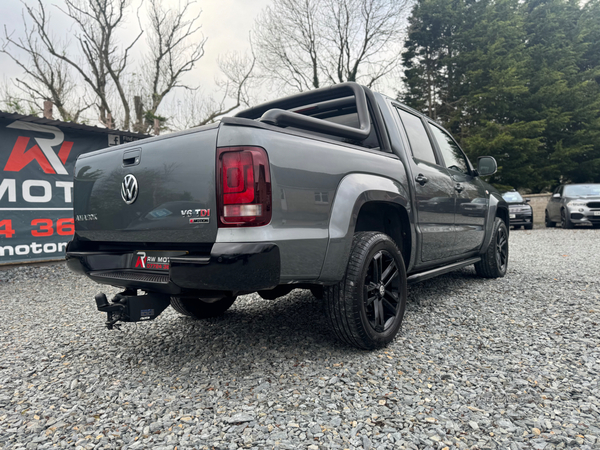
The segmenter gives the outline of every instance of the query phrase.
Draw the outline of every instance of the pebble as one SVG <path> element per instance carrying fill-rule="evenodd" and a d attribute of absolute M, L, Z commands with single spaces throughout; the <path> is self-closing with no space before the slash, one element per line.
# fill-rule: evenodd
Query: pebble
<path fill-rule="evenodd" d="M 276 301 L 263 300 L 256 295 L 241 296 L 223 317 L 198 322 L 181 316 L 169 308 L 153 322 L 123 325 L 120 332 L 104 329 L 104 316 L 96 310 L 93 296 L 101 291 L 113 296 L 118 289 L 99 285 L 66 269 L 64 263 L 0 269 L 0 448 L 161 449 L 352 449 L 524 449 L 597 448 L 600 431 L 600 344 L 600 284 L 596 263 L 600 250 L 600 229 L 510 231 L 510 266 L 506 278 L 490 280 L 477 277 L 472 267 L 409 286 L 409 300 L 401 334 L 386 348 L 366 353 L 346 346 L 334 339 L 319 302 L 307 290 L 297 290 Z"/>

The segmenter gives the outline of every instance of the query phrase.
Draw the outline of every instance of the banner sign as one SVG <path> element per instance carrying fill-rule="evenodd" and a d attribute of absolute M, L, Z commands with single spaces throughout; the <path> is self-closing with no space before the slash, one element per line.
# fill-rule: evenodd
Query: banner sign
<path fill-rule="evenodd" d="M 66 246 L 74 232 L 73 207 L 73 173 L 75 161 L 80 154 L 139 139 L 129 134 L 113 130 L 87 131 L 83 125 L 80 129 L 42 124 L 21 120 L 0 120 L 0 263 L 52 260 L 64 258 Z"/>

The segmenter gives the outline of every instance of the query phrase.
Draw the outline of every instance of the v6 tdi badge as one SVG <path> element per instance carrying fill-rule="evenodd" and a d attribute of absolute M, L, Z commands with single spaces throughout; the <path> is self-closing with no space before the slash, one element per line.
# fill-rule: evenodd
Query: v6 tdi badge
<path fill-rule="evenodd" d="M 182 217 L 188 218 L 190 224 L 201 223 L 209 223 L 210 219 L 210 209 L 188 209 L 186 210 L 181 210 Z"/>

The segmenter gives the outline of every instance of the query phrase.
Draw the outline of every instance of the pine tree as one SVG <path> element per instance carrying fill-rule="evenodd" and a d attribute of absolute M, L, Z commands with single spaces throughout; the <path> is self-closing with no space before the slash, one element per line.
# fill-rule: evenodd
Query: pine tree
<path fill-rule="evenodd" d="M 515 0 L 418 0 L 413 9 L 404 54 L 406 90 L 399 96 L 400 100 L 429 115 L 451 131 L 472 159 L 487 153 L 497 158 L 499 170 L 491 181 L 507 187 L 526 188 L 536 192 L 566 181 L 600 181 L 600 0 L 591 0 L 582 6 L 575 0 L 534 0 L 526 3 Z"/>

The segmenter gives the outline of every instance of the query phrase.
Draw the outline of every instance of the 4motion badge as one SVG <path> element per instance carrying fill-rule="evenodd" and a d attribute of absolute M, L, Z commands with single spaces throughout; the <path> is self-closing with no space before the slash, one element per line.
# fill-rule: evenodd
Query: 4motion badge
<path fill-rule="evenodd" d="M 205 223 L 210 223 L 210 209 L 189 209 L 187 210 L 181 210 L 182 217 L 187 218 L 190 224 Z"/>

